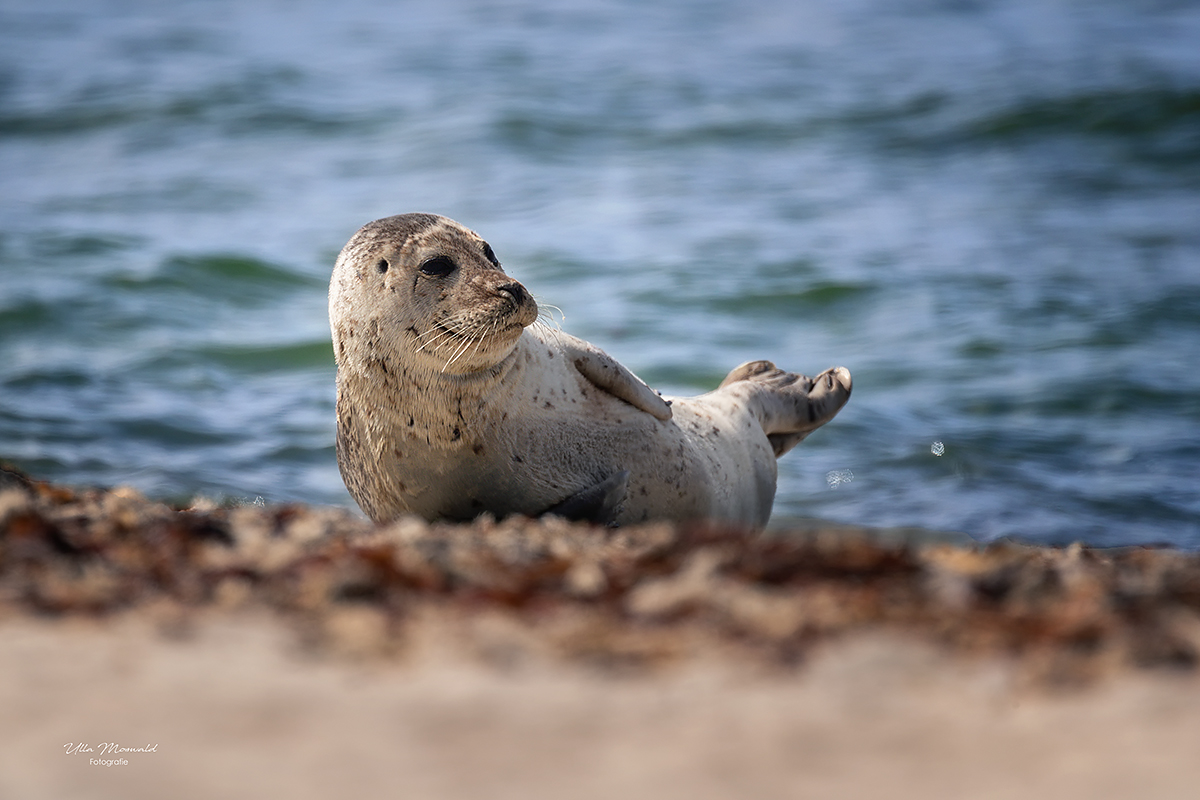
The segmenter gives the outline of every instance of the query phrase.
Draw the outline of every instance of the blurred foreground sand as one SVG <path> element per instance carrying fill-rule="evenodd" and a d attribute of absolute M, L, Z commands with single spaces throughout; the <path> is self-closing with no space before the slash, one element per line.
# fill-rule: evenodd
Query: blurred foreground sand
<path fill-rule="evenodd" d="M 822 530 L 766 537 L 704 528 L 590 529 L 549 520 L 432 527 L 412 520 L 379 531 L 343 511 L 305 507 L 172 510 L 127 492 L 81 492 L 0 476 L 0 798 L 288 797 L 541 798 L 808 798 L 853 797 L 1058 798 L 1195 797 L 1200 786 L 1200 683 L 1194 673 L 1200 642 L 1200 558 L 1170 551 L 951 547 Z M 154 753 L 65 753 L 65 744 L 154 746 Z M 92 759 L 127 758 L 128 766 L 92 766 Z"/>

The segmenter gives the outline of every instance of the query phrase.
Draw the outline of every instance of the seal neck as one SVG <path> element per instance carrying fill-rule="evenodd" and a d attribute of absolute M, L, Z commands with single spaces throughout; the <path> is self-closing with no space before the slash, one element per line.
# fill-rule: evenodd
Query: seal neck
<path fill-rule="evenodd" d="M 489 368 L 465 373 L 443 373 L 424 364 L 397 364 L 394 360 L 378 357 L 368 359 L 353 369 L 339 363 L 337 382 L 339 398 L 351 399 L 355 404 L 372 408 L 372 415 L 378 425 L 408 428 L 414 433 L 421 431 L 431 438 L 455 440 L 462 427 L 478 422 L 489 404 L 508 395 L 513 387 L 513 373 L 520 368 L 525 339 L 523 335 L 503 359 Z"/>

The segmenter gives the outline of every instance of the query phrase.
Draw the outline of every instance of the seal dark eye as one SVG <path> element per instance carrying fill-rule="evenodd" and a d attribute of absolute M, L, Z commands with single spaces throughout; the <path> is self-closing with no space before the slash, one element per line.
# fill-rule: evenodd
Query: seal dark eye
<path fill-rule="evenodd" d="M 422 274 L 432 277 L 444 277 L 456 270 L 456 265 L 449 257 L 443 256 L 436 256 L 427 260 L 420 265 L 419 269 Z"/>
<path fill-rule="evenodd" d="M 380 259 L 376 265 L 378 272 L 382 274 L 387 272 L 389 268 L 389 262 L 385 259 Z"/>
<path fill-rule="evenodd" d="M 500 264 L 492 249 L 488 243 L 484 242 L 483 245 L 483 252 L 488 261 L 495 267 L 500 268 Z"/>

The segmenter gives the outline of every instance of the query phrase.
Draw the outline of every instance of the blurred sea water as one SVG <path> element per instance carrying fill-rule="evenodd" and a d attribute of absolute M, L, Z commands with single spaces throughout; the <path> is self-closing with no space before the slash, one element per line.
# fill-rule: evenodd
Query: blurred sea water
<path fill-rule="evenodd" d="M 129 484 L 164 500 L 204 496 L 352 505 L 333 462 L 333 365 L 326 313 L 327 278 L 339 247 L 365 221 L 410 210 L 446 214 L 477 230 L 539 299 L 564 310 L 564 328 L 601 346 L 665 393 L 709 391 L 738 362 L 762 357 L 809 375 L 839 363 L 853 370 L 855 394 L 838 418 L 781 461 L 775 519 L 816 518 L 873 526 L 909 526 L 1046 542 L 1200 544 L 1200 2 L 1088 0 L 706 1 L 430 2 L 6 1 L 0 15 L 0 457 L 44 478 L 84 484 Z"/>

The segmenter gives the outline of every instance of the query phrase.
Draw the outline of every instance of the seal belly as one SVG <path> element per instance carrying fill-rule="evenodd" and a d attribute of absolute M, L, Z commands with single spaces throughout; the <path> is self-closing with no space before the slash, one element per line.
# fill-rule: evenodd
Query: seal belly
<path fill-rule="evenodd" d="M 711 519 L 752 526 L 764 526 L 769 517 L 775 491 L 776 465 L 765 434 L 748 414 L 716 414 L 702 398 L 673 400 L 674 417 L 638 447 L 638 461 L 643 467 L 634 470 L 630 480 L 629 498 L 620 521 L 626 523 L 664 519 Z"/>

